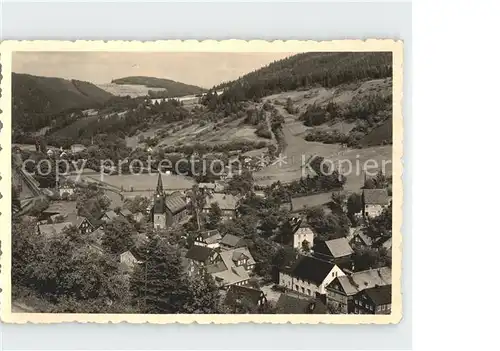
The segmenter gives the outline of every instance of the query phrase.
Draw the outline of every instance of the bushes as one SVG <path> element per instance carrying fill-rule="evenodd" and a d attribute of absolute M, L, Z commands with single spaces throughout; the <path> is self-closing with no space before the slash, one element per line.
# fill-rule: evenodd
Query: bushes
<path fill-rule="evenodd" d="M 270 130 L 268 128 L 267 123 L 264 122 L 264 123 L 261 122 L 258 126 L 255 132 L 256 135 L 260 137 L 268 139 L 272 139 L 272 134 Z"/>

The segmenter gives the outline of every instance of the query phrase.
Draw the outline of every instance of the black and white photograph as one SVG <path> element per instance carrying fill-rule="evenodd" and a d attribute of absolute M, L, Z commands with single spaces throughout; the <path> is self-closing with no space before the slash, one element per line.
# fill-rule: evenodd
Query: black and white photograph
<path fill-rule="evenodd" d="M 315 46 L 282 44 L 283 52 L 249 47 L 219 50 L 196 49 L 197 42 L 184 51 L 158 43 L 154 51 L 144 44 L 131 42 L 119 47 L 111 42 L 92 49 L 92 42 L 45 46 L 18 42 L 2 48 L 2 110 L 11 112 L 1 139 L 2 149 L 11 153 L 10 183 L 3 181 L 2 194 L 10 193 L 10 218 L 7 195 L 2 200 L 2 223 L 11 228 L 2 235 L 2 274 L 9 286 L 2 286 L 3 320 L 34 321 L 61 315 L 68 321 L 89 320 L 132 320 L 134 316 L 157 317 L 186 314 L 193 322 L 211 316 L 229 321 L 320 321 L 340 323 L 397 323 L 402 316 L 401 303 L 402 143 L 402 43 L 388 40 L 338 42 Z"/>

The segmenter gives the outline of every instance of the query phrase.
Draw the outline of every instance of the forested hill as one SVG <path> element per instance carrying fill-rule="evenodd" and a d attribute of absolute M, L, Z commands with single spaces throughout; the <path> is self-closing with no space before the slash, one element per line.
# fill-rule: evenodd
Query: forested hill
<path fill-rule="evenodd" d="M 164 97 L 178 97 L 188 95 L 201 94 L 206 90 L 197 86 L 185 84 L 183 83 L 167 79 L 151 77 L 139 76 L 131 76 L 112 80 L 111 84 L 112 83 L 117 84 L 142 85 L 151 88 L 158 88 L 165 89 L 167 92 L 155 92 L 149 95 L 156 95 Z"/>
<path fill-rule="evenodd" d="M 311 87 L 319 85 L 328 88 L 342 84 L 367 79 L 373 79 L 389 77 L 392 75 L 392 52 L 315 52 L 298 54 L 282 60 L 274 62 L 262 68 L 248 74 L 235 81 L 224 83 L 212 89 L 217 90 L 226 89 L 222 99 L 228 101 L 237 101 L 251 99 L 258 99 L 264 96 L 285 91 Z"/>
<path fill-rule="evenodd" d="M 114 96 L 91 83 L 75 80 L 68 80 L 60 78 L 35 76 L 33 75 L 12 73 L 12 106 L 14 119 L 17 113 L 30 114 L 36 114 L 57 113 L 67 109 L 80 108 L 91 108 L 108 100 Z"/>

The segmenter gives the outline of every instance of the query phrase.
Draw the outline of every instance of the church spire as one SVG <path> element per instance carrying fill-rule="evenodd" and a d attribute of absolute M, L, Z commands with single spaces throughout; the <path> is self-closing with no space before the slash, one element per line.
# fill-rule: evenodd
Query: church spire
<path fill-rule="evenodd" d="M 156 191 L 157 195 L 163 195 L 163 191 L 162 176 L 160 171 L 158 174 L 158 178 Z"/>

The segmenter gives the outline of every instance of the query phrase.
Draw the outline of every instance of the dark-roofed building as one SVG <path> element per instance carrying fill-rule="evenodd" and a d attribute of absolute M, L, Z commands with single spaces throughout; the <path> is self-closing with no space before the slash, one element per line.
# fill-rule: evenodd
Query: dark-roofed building
<path fill-rule="evenodd" d="M 382 212 L 389 204 L 389 197 L 387 189 L 364 189 L 362 194 L 363 214 L 366 217 L 371 218 L 379 216 Z"/>
<path fill-rule="evenodd" d="M 235 196 L 230 194 L 218 193 L 211 193 L 206 196 L 205 203 L 202 209 L 203 213 L 209 213 L 212 204 L 217 203 L 222 212 L 222 219 L 225 220 L 236 218 L 237 213 L 237 209 L 239 205 L 239 198 Z"/>
<path fill-rule="evenodd" d="M 386 285 L 384 286 L 377 286 L 372 288 L 366 289 L 358 293 L 353 297 L 354 311 L 355 314 L 391 314 L 392 290 L 392 285 Z"/>
<path fill-rule="evenodd" d="M 247 245 L 246 241 L 242 238 L 231 234 L 227 234 L 221 239 L 220 244 L 221 249 L 229 250 L 246 246 Z"/>
<path fill-rule="evenodd" d="M 208 247 L 196 245 L 194 245 L 186 252 L 185 257 L 189 262 L 188 269 L 188 274 L 196 274 L 203 268 L 209 265 L 217 263 L 219 259 L 218 253 L 214 250 Z"/>
<path fill-rule="evenodd" d="M 155 229 L 164 229 L 177 223 L 184 219 L 188 214 L 188 207 L 186 202 L 182 193 L 176 192 L 169 195 L 164 194 L 161 173 L 158 173 L 158 181 L 152 208 L 151 213 L 153 225 Z"/>
<path fill-rule="evenodd" d="M 328 314 L 328 309 L 326 305 L 319 299 L 301 296 L 300 294 L 284 293 L 280 295 L 280 296 L 276 304 L 276 313 L 279 314 Z"/>
<path fill-rule="evenodd" d="M 232 313 L 243 313 L 258 312 L 267 306 L 267 298 L 262 290 L 247 286 L 231 285 L 228 290 L 228 291 L 224 300 L 224 303 L 228 309 L 229 308 Z"/>
<path fill-rule="evenodd" d="M 353 252 L 353 251 L 348 241 L 345 237 L 340 238 L 326 241 L 321 241 L 317 243 L 314 247 L 314 255 L 320 259 L 327 260 L 331 261 L 338 264 L 342 264 L 349 261 Z"/>
<path fill-rule="evenodd" d="M 354 312 L 353 297 L 361 291 L 378 286 L 383 286 L 393 284 L 391 279 L 392 275 L 391 268 L 387 267 L 381 267 L 383 268 L 372 269 L 353 273 L 352 275 L 341 276 L 332 281 L 327 287 L 327 301 L 339 309 L 343 313 L 350 313 Z"/>
<path fill-rule="evenodd" d="M 220 247 L 219 242 L 221 241 L 222 237 L 219 231 L 217 230 L 210 230 L 202 232 L 195 238 L 194 245 L 204 246 L 215 249 L 216 248 Z"/>
<path fill-rule="evenodd" d="M 326 292 L 326 286 L 332 282 L 336 277 L 345 275 L 343 271 L 336 265 L 328 261 L 309 256 L 302 256 L 297 261 L 290 269 L 280 271 L 279 276 L 279 285 L 291 290 L 304 294 L 311 297 L 316 297 L 319 295 L 324 295 Z"/>

